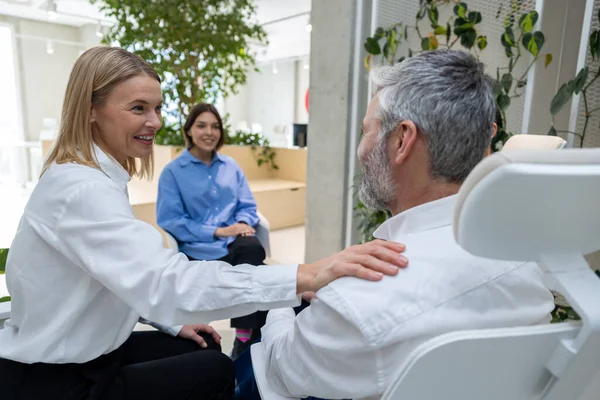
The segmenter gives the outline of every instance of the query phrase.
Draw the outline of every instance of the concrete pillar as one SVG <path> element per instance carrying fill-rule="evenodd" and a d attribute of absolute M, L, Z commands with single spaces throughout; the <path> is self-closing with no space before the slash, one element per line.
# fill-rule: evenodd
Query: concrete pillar
<path fill-rule="evenodd" d="M 310 68 L 310 94 L 308 139 L 307 195 L 306 244 L 306 261 L 310 262 L 339 251 L 352 241 L 353 226 L 352 217 L 353 211 L 352 186 L 355 173 L 357 143 L 360 130 L 360 123 L 365 113 L 367 102 L 365 71 L 363 65 L 364 52 L 362 43 L 370 31 L 372 0 L 335 0 L 321 1 L 317 0 L 312 2 L 311 20 L 312 26 Z"/>

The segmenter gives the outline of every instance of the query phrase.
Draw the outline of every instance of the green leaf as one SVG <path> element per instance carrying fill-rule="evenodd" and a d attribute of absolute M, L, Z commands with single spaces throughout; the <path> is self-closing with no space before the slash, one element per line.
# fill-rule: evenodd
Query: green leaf
<path fill-rule="evenodd" d="M 379 39 L 383 37 L 384 35 L 384 31 L 382 27 L 378 27 L 375 32 L 374 38 Z"/>
<path fill-rule="evenodd" d="M 497 105 L 500 109 L 504 111 L 505 110 L 510 106 L 511 101 L 510 97 L 504 94 L 501 94 L 501 95 L 497 97 Z"/>
<path fill-rule="evenodd" d="M 462 46 L 468 49 L 471 49 L 475 43 L 477 37 L 477 33 L 474 29 L 470 29 L 472 30 L 467 31 L 460 35 L 460 41 Z"/>
<path fill-rule="evenodd" d="M 539 17 L 538 13 L 535 11 L 531 11 L 533 12 L 527 13 L 522 15 L 519 21 L 519 25 L 522 31 L 526 33 L 531 32 Z"/>
<path fill-rule="evenodd" d="M 465 33 L 470 31 L 474 31 L 473 26 L 471 23 L 467 23 L 462 25 L 461 25 L 454 28 L 454 34 L 458 35 L 459 36 Z"/>
<path fill-rule="evenodd" d="M 366 51 L 372 55 L 376 55 L 381 54 L 381 49 L 377 39 L 369 37 L 370 38 L 367 38 L 364 46 Z"/>
<path fill-rule="evenodd" d="M 472 11 L 468 13 L 468 19 L 471 23 L 476 24 L 480 23 L 482 20 L 482 16 L 480 12 L 476 12 Z"/>
<path fill-rule="evenodd" d="M 501 83 L 505 93 L 508 94 L 510 90 L 512 85 L 513 79 L 512 75 L 508 73 L 506 73 L 502 76 Z"/>
<path fill-rule="evenodd" d="M 552 126 L 549 131 L 548 134 L 550 136 L 558 136 L 557 132 L 554 126 Z"/>
<path fill-rule="evenodd" d="M 600 33 L 597 29 L 591 33 L 590 38 L 590 52 L 592 56 L 593 60 L 597 59 L 595 58 L 599 56 L 600 56 Z"/>
<path fill-rule="evenodd" d="M 582 90 L 585 85 L 587 81 L 589 71 L 587 66 L 583 68 L 582 68 L 575 78 L 573 88 L 574 93 L 577 94 Z"/>
<path fill-rule="evenodd" d="M 552 62 L 553 58 L 552 54 L 548 53 L 547 53 L 545 57 L 545 67 L 547 68 L 550 64 Z"/>
<path fill-rule="evenodd" d="M 393 29 L 390 33 L 388 38 L 389 48 L 390 53 L 395 54 L 396 51 L 398 46 L 397 33 L 395 29 Z"/>
<path fill-rule="evenodd" d="M 557 114 L 570 100 L 573 94 L 573 87 L 572 83 L 565 83 L 560 87 L 558 91 L 555 95 L 551 102 L 550 111 L 553 116 Z"/>
<path fill-rule="evenodd" d="M 9 296 L 4 296 L 6 297 L 1 297 L 0 299 L 0 303 L 9 302 L 11 301 L 11 297 Z"/>
<path fill-rule="evenodd" d="M 9 249 L 0 249 L 0 274 L 1 274 L 5 273 L 5 269 L 8 255 Z"/>
<path fill-rule="evenodd" d="M 438 25 L 437 25 L 434 30 L 434 34 L 437 35 L 445 35 L 447 32 L 445 27 Z"/>
<path fill-rule="evenodd" d="M 405 26 L 404 29 L 404 38 L 407 39 L 408 39 L 408 26 Z"/>
<path fill-rule="evenodd" d="M 383 56 L 387 59 L 389 54 L 390 43 L 388 42 L 386 42 L 383 47 L 382 52 Z"/>
<path fill-rule="evenodd" d="M 532 55 L 537 56 L 544 44 L 545 40 L 543 33 L 539 31 L 534 32 L 536 33 L 527 33 L 523 35 L 522 44 Z"/>
<path fill-rule="evenodd" d="M 494 94 L 496 97 L 500 96 L 503 92 L 503 88 L 501 83 L 498 81 L 496 81 L 494 87 Z"/>
<path fill-rule="evenodd" d="M 477 39 L 477 45 L 480 50 L 484 50 L 487 46 L 487 37 L 485 36 L 479 36 Z"/>
<path fill-rule="evenodd" d="M 514 33 L 511 27 L 510 26 L 505 28 L 505 32 L 504 33 L 501 37 L 501 41 L 502 43 L 505 47 L 509 46 L 511 47 L 515 45 L 515 42 Z"/>
<path fill-rule="evenodd" d="M 449 42 L 452 32 L 450 23 L 448 21 L 446 29 L 446 41 Z"/>
<path fill-rule="evenodd" d="M 431 50 L 431 42 L 429 37 L 424 37 L 421 42 L 421 47 L 423 51 Z"/>
<path fill-rule="evenodd" d="M 419 20 L 423 19 L 427 11 L 426 7 L 421 7 L 417 13 L 416 18 L 418 20 Z"/>
<path fill-rule="evenodd" d="M 468 7 L 466 3 L 462 2 L 461 3 L 455 6 L 453 10 L 455 15 L 461 18 L 466 18 L 466 14 Z"/>
<path fill-rule="evenodd" d="M 409 58 L 413 56 L 413 52 L 412 49 L 409 48 L 408 52 L 408 56 Z"/>
<path fill-rule="evenodd" d="M 434 5 L 428 9 L 428 16 L 430 21 L 433 26 L 437 26 L 438 25 L 439 13 L 437 7 Z"/>
<path fill-rule="evenodd" d="M 397 62 L 398 63 L 400 63 L 406 59 L 407 58 L 403 56 L 399 58 Z"/>

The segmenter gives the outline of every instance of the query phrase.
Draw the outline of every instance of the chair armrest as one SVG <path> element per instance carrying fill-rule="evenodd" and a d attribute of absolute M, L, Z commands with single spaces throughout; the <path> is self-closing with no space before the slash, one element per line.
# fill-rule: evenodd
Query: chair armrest
<path fill-rule="evenodd" d="M 166 238 L 168 248 L 174 250 L 175 252 L 179 252 L 178 244 L 175 238 L 170 234 L 166 231 L 163 230 L 163 232 Z"/>
<path fill-rule="evenodd" d="M 250 349 L 251 353 L 252 365 L 254 372 L 256 382 L 261 398 L 265 400 L 298 400 L 294 398 L 285 397 L 278 394 L 270 387 L 267 380 L 265 367 L 266 363 L 266 358 L 261 342 L 253 344 Z"/>
<path fill-rule="evenodd" d="M 0 321 L 2 321 L 7 319 L 10 317 L 11 303 L 12 302 L 2 302 L 4 303 L 0 303 Z M 1 330 L 1 326 L 0 328 Z"/>
<path fill-rule="evenodd" d="M 267 257 L 271 257 L 270 242 L 270 227 L 269 223 L 263 215 L 259 212 L 257 212 L 259 219 L 259 223 L 256 227 L 256 236 L 265 250 Z"/>

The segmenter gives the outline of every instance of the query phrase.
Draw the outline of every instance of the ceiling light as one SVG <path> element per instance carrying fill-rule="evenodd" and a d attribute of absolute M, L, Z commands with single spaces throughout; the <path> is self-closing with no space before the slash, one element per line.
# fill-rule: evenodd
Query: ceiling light
<path fill-rule="evenodd" d="M 273 74 L 277 74 L 278 73 L 278 69 L 277 68 L 276 63 L 273 63 L 273 65 L 272 70 Z"/>
<path fill-rule="evenodd" d="M 96 37 L 97 35 L 100 39 L 101 38 L 105 35 L 103 35 L 101 22 L 99 20 L 96 31 Z"/>
<path fill-rule="evenodd" d="M 308 21 L 305 27 L 306 32 L 309 32 L 309 34 L 312 30 L 312 25 L 310 16 L 309 15 Z"/>
<path fill-rule="evenodd" d="M 48 0 L 47 3 L 47 9 L 48 18 L 49 20 L 53 20 L 56 18 L 57 14 L 57 5 L 55 1 L 56 0 Z"/>
<path fill-rule="evenodd" d="M 49 54 L 53 54 L 54 52 L 53 44 L 51 40 L 47 40 L 46 47 L 46 52 Z"/>

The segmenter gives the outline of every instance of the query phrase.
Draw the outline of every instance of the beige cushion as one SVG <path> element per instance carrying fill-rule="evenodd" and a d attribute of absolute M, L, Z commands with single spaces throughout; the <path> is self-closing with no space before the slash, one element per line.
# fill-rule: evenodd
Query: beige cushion
<path fill-rule="evenodd" d="M 566 141 L 560 137 L 543 135 L 519 134 L 511 137 L 503 146 L 502 151 L 511 150 L 543 150 L 560 149 L 566 146 Z"/>

